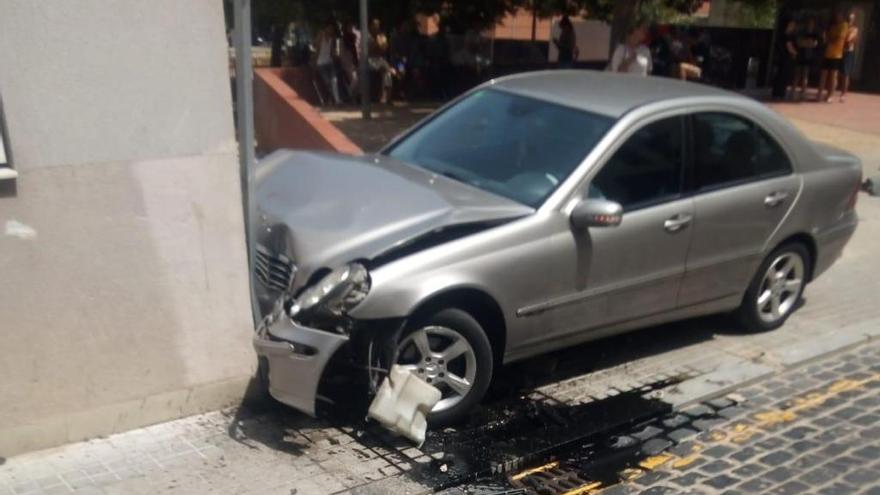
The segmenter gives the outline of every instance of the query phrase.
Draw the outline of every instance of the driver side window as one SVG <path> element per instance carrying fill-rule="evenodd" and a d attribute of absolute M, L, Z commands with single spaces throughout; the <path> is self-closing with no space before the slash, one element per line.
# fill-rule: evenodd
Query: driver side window
<path fill-rule="evenodd" d="M 589 191 L 589 197 L 611 200 L 620 203 L 626 212 L 670 200 L 678 197 L 682 194 L 684 118 L 679 116 L 664 119 L 648 124 L 634 133 L 615 153 L 592 180 Z"/>

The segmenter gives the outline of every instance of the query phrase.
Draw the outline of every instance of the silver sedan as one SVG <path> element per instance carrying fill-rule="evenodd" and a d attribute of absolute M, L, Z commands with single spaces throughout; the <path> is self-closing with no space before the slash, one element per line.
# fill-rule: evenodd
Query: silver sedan
<path fill-rule="evenodd" d="M 372 156 L 348 156 L 328 153 L 280 151 L 263 160 L 258 171 L 256 284 L 262 319 L 253 340 L 273 397 L 312 415 L 330 357 L 371 392 L 393 363 L 401 365 L 443 392 L 429 419 L 436 424 L 458 420 L 481 400 L 498 366 L 545 352 L 650 325 L 719 312 L 734 312 L 747 332 L 778 328 L 798 307 L 806 285 L 824 272 L 838 257 L 857 226 L 855 203 L 861 179 L 860 161 L 844 151 L 810 142 L 784 119 L 758 102 L 710 87 L 668 80 L 584 71 L 533 72 L 488 82 L 445 106 Z"/>

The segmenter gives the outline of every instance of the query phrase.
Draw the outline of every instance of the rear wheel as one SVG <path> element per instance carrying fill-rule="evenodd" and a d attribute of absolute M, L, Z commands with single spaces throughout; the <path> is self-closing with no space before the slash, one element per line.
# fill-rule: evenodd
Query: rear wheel
<path fill-rule="evenodd" d="M 737 315 L 747 330 L 770 330 L 780 327 L 797 308 L 806 285 L 810 263 L 810 256 L 808 251 L 801 243 L 785 244 L 772 252 L 760 267 L 746 293 Z"/>
<path fill-rule="evenodd" d="M 441 400 L 434 406 L 428 418 L 431 425 L 445 425 L 461 419 L 483 398 L 490 384 L 493 371 L 492 351 L 488 338 L 479 323 L 468 313 L 457 309 L 444 309 L 426 318 L 417 320 L 399 341 L 396 354 L 396 363 L 440 390 L 442 394 Z"/>

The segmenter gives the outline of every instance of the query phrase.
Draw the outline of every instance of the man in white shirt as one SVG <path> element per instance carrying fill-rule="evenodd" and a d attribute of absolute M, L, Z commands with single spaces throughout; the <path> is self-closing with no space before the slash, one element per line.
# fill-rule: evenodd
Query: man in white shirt
<path fill-rule="evenodd" d="M 650 50 L 644 43 L 647 31 L 646 25 L 638 25 L 628 34 L 624 42 L 617 45 L 614 51 L 609 64 L 606 69 L 607 71 L 625 73 L 646 76 L 652 72 L 652 58 Z"/>

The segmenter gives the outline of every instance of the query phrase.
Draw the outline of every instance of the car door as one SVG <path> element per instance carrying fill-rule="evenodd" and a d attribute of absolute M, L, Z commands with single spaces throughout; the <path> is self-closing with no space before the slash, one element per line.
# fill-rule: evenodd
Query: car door
<path fill-rule="evenodd" d="M 763 256 L 766 243 L 785 217 L 797 196 L 800 185 L 799 177 L 793 173 L 790 159 L 782 146 L 765 130 L 753 121 L 741 115 L 723 112 L 703 112 L 692 115 L 693 157 L 692 182 L 695 212 L 692 242 L 678 304 L 684 306 L 721 299 L 739 294 L 746 288 Z"/>
<path fill-rule="evenodd" d="M 623 143 L 601 167 L 579 195 L 585 199 L 604 199 L 621 203 L 624 211 L 620 225 L 613 227 L 595 227 L 580 231 L 571 229 L 559 235 L 554 250 L 569 260 L 567 273 L 558 274 L 567 278 L 568 294 L 545 305 L 549 319 L 547 323 L 554 333 L 574 332 L 660 313 L 674 308 L 691 236 L 690 224 L 694 214 L 692 200 L 683 196 L 685 117 L 674 116 L 647 123 L 628 136 Z"/>

